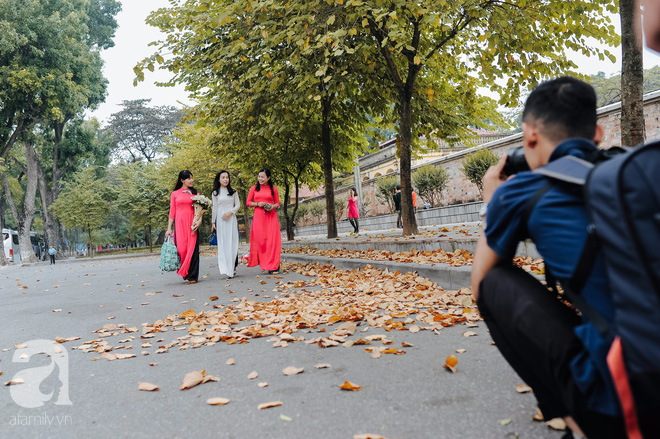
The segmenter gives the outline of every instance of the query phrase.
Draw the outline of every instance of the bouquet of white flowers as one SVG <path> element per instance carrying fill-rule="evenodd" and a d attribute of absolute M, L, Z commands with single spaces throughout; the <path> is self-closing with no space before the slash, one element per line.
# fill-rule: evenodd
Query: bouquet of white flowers
<path fill-rule="evenodd" d="M 201 221 L 202 216 L 204 212 L 212 207 L 212 200 L 201 194 L 196 194 L 191 199 L 193 203 L 194 211 L 194 215 L 193 224 L 191 227 L 192 231 L 191 234 L 195 234 L 196 228 L 194 225 L 196 222 Z"/>

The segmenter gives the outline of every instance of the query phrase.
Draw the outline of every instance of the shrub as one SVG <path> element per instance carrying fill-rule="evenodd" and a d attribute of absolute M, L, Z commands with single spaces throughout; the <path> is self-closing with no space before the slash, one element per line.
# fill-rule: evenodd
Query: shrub
<path fill-rule="evenodd" d="M 376 182 L 377 189 L 376 192 L 376 198 L 382 202 L 387 204 L 391 213 L 394 213 L 394 206 L 393 197 L 396 185 L 400 183 L 397 176 L 391 176 L 389 177 L 382 177 L 377 179 Z"/>
<path fill-rule="evenodd" d="M 348 200 L 343 198 L 337 197 L 335 197 L 335 210 L 336 220 L 339 221 L 343 214 L 348 202 Z"/>
<path fill-rule="evenodd" d="M 449 176 L 446 170 L 442 167 L 438 167 L 431 165 L 427 165 L 419 168 L 412 176 L 413 184 L 417 190 L 417 194 L 425 201 L 434 207 L 438 207 L 442 199 L 442 192 L 446 187 L 448 182 Z"/>
<path fill-rule="evenodd" d="M 489 167 L 495 164 L 499 161 L 499 157 L 495 153 L 485 148 L 483 148 L 478 151 L 470 154 L 465 157 L 462 162 L 462 168 L 460 168 L 469 181 L 476 185 L 482 198 L 483 196 L 483 185 L 482 180 Z"/>
<path fill-rule="evenodd" d="M 317 220 L 320 221 L 324 214 L 325 214 L 326 210 L 325 200 L 311 202 L 309 205 L 309 215 L 310 215 Z"/>

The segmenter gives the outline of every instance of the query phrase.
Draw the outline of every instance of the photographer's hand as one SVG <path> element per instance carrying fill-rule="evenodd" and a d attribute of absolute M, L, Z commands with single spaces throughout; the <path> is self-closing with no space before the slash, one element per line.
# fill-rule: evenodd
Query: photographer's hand
<path fill-rule="evenodd" d="M 502 174 L 502 170 L 506 162 L 507 156 L 506 153 L 499 161 L 498 163 L 490 167 L 484 176 L 482 181 L 483 187 L 483 199 L 485 203 L 489 203 L 495 190 L 507 180 L 507 176 Z"/>

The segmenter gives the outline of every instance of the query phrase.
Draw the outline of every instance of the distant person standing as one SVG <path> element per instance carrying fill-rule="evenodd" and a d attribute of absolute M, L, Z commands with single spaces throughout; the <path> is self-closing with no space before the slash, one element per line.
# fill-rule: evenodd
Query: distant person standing
<path fill-rule="evenodd" d="M 281 234 L 279 222 L 276 210 L 280 207 L 278 191 L 272 183 L 270 169 L 261 169 L 258 174 L 258 182 L 250 189 L 246 205 L 255 208 L 250 234 L 250 249 L 248 267 L 259 265 L 262 270 L 266 270 L 271 274 L 279 273 L 281 248 Z"/>
<path fill-rule="evenodd" d="M 349 189 L 348 208 L 348 219 L 350 223 L 353 226 L 355 235 L 359 234 L 359 224 L 358 220 L 359 216 L 359 212 L 357 204 L 357 199 L 358 201 L 356 189 L 354 187 Z"/>
<path fill-rule="evenodd" d="M 412 194 L 412 198 L 413 210 L 414 215 L 416 215 L 417 207 L 417 195 L 413 188 Z"/>
<path fill-rule="evenodd" d="M 231 187 L 229 172 L 222 169 L 216 176 L 213 183 L 212 202 L 213 200 L 212 215 L 212 228 L 217 232 L 218 266 L 221 275 L 225 275 L 228 279 L 233 278 L 236 274 L 236 269 L 238 265 L 238 247 L 239 241 L 238 226 L 236 215 L 240 207 L 240 200 L 237 191 Z"/>
<path fill-rule="evenodd" d="M 51 245 L 49 248 L 48 252 L 50 260 L 50 265 L 55 264 L 55 261 L 56 249 Z"/>
<path fill-rule="evenodd" d="M 395 188 L 395 192 L 393 196 L 393 200 L 395 205 L 395 210 L 397 214 L 397 228 L 403 228 L 402 226 L 401 207 L 401 185 L 397 184 Z"/>

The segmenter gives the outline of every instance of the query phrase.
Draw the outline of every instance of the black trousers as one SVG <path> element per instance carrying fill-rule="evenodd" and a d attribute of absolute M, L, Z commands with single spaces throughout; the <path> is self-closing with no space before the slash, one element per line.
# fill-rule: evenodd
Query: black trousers
<path fill-rule="evenodd" d="M 196 238 L 195 248 L 191 260 L 188 272 L 188 275 L 183 279 L 189 281 L 197 281 L 199 274 L 199 232 Z"/>
<path fill-rule="evenodd" d="M 509 266 L 501 266 L 490 271 L 480 285 L 478 307 L 500 352 L 526 384 L 532 388 L 543 416 L 547 420 L 557 417 L 572 416 L 588 438 L 626 438 L 625 429 L 622 418 L 603 415 L 586 409 L 587 395 L 582 393 L 575 382 L 569 366 L 572 358 L 584 348 L 572 329 L 581 322 L 575 311 L 562 303 L 538 281 L 520 268 Z"/>
<path fill-rule="evenodd" d="M 354 229 L 354 233 L 359 233 L 359 227 L 358 218 L 350 217 L 348 219 L 350 224 L 351 224 Z"/>
<path fill-rule="evenodd" d="M 49 255 L 50 259 L 50 264 L 55 264 L 55 255 Z"/>

